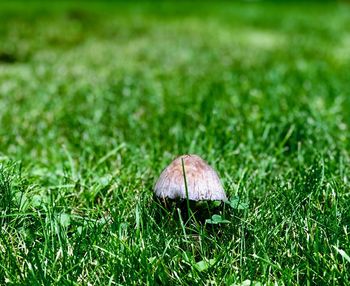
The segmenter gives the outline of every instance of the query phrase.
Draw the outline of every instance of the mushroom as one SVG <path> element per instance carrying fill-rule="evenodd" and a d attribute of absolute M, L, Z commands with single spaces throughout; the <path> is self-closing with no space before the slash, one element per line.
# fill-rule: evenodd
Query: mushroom
<path fill-rule="evenodd" d="M 218 176 L 214 169 L 207 164 L 204 160 L 197 155 L 192 154 L 190 155 L 183 155 L 175 159 L 169 166 L 164 169 L 155 185 L 154 190 L 156 196 L 164 201 L 164 200 L 169 199 L 173 200 L 178 199 L 187 199 L 193 201 L 226 201 L 227 198 L 222 185 Z"/>

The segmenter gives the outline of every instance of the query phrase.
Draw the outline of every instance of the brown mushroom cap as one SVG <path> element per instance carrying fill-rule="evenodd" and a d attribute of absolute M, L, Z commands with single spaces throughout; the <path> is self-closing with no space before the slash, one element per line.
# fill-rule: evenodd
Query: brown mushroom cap
<path fill-rule="evenodd" d="M 182 165 L 182 159 L 183 159 L 187 185 L 188 195 L 188 199 L 193 201 L 208 200 L 212 200 L 223 201 L 227 200 L 223 187 L 217 174 L 203 159 L 196 155 L 182 155 L 174 160 L 161 174 L 155 185 L 154 190 L 156 196 L 162 199 L 168 198 L 171 199 L 186 199 L 186 192 L 185 183 Z"/>

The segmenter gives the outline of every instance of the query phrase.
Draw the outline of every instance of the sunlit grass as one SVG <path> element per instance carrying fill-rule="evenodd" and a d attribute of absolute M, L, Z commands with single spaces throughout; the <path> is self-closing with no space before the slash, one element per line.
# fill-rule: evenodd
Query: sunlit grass
<path fill-rule="evenodd" d="M 0 3 L 0 155 L 0 284 L 19 285 L 142 285 L 146 284 L 187 285 L 248 285 L 249 281 L 256 283 L 286 285 L 346 285 L 350 279 L 349 136 L 350 101 L 348 72 L 350 65 L 346 48 L 350 23 L 349 8 L 346 4 L 316 4 L 216 3 L 194 4 L 186 3 L 140 4 L 82 3 L 56 2 L 51 6 L 34 2 L 30 5 Z M 225 207 L 223 224 L 201 224 L 174 219 L 178 212 L 164 213 L 153 199 L 152 187 L 163 168 L 176 156 L 185 153 L 197 153 L 219 172 L 228 197 L 241 204 Z"/>

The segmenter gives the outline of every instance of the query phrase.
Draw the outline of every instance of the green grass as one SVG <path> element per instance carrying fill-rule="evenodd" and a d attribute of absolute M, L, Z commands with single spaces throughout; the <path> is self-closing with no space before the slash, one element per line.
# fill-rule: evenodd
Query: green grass
<path fill-rule="evenodd" d="M 129 4 L 56 2 L 51 6 L 33 2 L 1 2 L 0 10 L 0 285 L 155 285 L 239 285 L 248 280 L 267 285 L 349 285 L 350 277 L 350 152 L 350 87 L 349 83 L 350 57 L 350 6 L 345 4 L 299 4 L 235 3 L 226 2 L 197 4 L 164 2 Z M 230 224 L 204 225 L 178 220 L 158 212 L 159 206 L 153 201 L 152 187 L 161 171 L 175 156 L 184 153 L 196 153 L 208 161 L 220 174 L 228 196 L 249 203 L 248 207 L 225 210 L 225 218 Z"/>

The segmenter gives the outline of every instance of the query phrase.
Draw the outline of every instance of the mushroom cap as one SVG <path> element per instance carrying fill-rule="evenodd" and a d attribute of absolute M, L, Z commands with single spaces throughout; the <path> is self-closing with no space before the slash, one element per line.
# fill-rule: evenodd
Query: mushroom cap
<path fill-rule="evenodd" d="M 222 185 L 218 176 L 214 169 L 209 166 L 204 160 L 197 155 L 191 155 L 183 155 L 175 159 L 168 167 L 164 169 L 155 185 L 154 190 L 156 196 L 163 199 L 167 198 L 172 199 L 186 199 L 186 192 L 185 183 L 182 165 L 182 159 L 183 159 L 187 185 L 188 195 L 188 199 L 193 201 L 210 200 L 225 201 L 227 198 Z"/>

